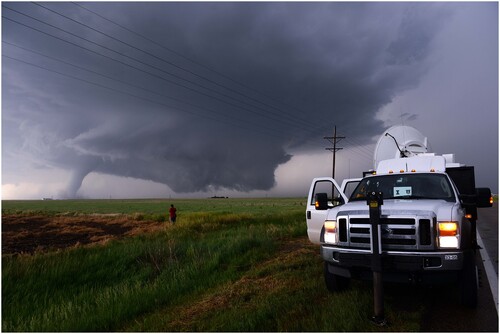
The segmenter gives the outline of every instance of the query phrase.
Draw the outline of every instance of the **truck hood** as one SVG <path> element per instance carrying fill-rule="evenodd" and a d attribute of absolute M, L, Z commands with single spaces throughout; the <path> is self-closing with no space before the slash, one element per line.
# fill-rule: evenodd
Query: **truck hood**
<path fill-rule="evenodd" d="M 455 213 L 460 206 L 458 203 L 452 202 L 448 202 L 444 200 L 432 200 L 420 199 L 416 200 L 394 199 L 385 200 L 381 207 L 382 215 L 430 215 L 438 217 L 441 220 L 453 220 Z M 369 209 L 366 201 L 352 201 L 336 208 L 339 210 L 330 210 L 338 212 L 331 212 L 331 214 L 354 214 L 369 215 Z M 329 218 L 334 219 L 334 217 L 329 216 Z"/>

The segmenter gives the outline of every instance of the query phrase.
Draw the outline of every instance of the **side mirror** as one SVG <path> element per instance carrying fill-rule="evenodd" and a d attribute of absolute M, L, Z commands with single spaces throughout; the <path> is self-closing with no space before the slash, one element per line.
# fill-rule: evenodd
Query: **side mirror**
<path fill-rule="evenodd" d="M 461 193 L 459 197 L 462 203 L 465 207 L 476 207 L 477 205 L 477 195 L 462 194 Z"/>
<path fill-rule="evenodd" d="M 476 202 L 476 206 L 480 208 L 491 207 L 493 206 L 493 198 L 491 194 L 491 190 L 488 188 L 476 188 L 476 194 L 477 198 Z"/>
<path fill-rule="evenodd" d="M 326 193 L 318 193 L 316 194 L 315 195 L 315 206 L 316 210 L 326 210 L 329 208 L 328 205 L 328 197 Z"/>

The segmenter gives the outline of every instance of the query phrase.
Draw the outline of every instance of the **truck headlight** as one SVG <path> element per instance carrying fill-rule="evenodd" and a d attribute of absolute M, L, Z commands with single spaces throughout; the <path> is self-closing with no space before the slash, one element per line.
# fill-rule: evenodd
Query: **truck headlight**
<path fill-rule="evenodd" d="M 338 241 L 338 233 L 337 222 L 335 221 L 325 221 L 324 226 L 325 229 L 324 238 L 325 243 L 336 244 Z"/>
<path fill-rule="evenodd" d="M 442 221 L 438 223 L 438 232 L 439 248 L 459 248 L 459 233 L 458 222 L 450 221 Z"/>

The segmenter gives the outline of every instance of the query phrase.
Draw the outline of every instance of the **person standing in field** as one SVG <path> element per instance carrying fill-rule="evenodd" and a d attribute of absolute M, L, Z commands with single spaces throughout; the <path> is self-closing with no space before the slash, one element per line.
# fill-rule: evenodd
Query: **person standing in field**
<path fill-rule="evenodd" d="M 169 210 L 169 213 L 170 221 L 173 225 L 176 221 L 176 209 L 172 203 L 171 206 Z"/>

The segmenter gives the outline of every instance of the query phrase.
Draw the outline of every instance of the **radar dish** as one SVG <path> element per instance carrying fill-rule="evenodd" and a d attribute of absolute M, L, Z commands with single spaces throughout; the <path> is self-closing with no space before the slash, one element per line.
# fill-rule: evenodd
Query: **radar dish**
<path fill-rule="evenodd" d="M 423 153 L 427 153 L 430 146 L 426 137 L 415 128 L 409 126 L 397 125 L 399 126 L 394 126 L 386 130 L 378 140 L 374 153 L 374 169 L 376 169 L 379 162 L 383 160 L 398 158 L 403 157 L 408 157 Z"/>

